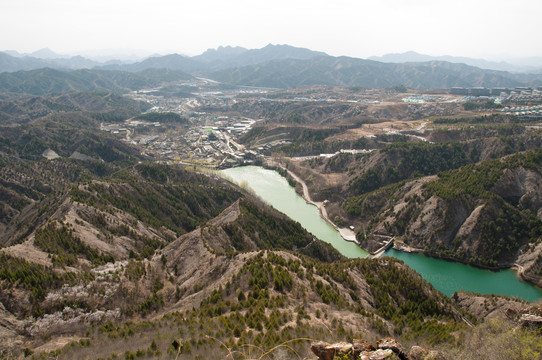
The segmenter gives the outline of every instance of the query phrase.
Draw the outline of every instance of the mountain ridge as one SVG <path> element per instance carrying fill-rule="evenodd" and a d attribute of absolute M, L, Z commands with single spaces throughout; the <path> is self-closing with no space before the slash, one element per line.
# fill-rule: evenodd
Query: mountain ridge
<path fill-rule="evenodd" d="M 247 49 L 239 47 L 222 47 L 208 50 L 201 55 L 190 57 L 177 54 L 150 57 L 144 60 L 129 64 L 118 63 L 98 64 L 82 57 L 74 57 L 67 59 L 46 60 L 28 57 L 18 58 L 0 52 L 0 71 L 13 73 L 16 69 L 31 70 L 37 68 L 49 67 L 61 69 L 86 68 L 92 67 L 93 71 L 110 71 L 139 72 L 153 68 L 162 68 L 189 73 L 195 76 L 202 76 L 226 83 L 238 85 L 280 88 L 314 85 L 343 86 L 358 86 L 374 88 L 384 88 L 402 85 L 413 88 L 494 87 L 542 86 L 542 74 L 511 73 L 506 71 L 488 70 L 465 64 L 439 60 L 421 62 L 389 63 L 343 56 L 335 57 L 319 52 L 287 45 L 274 45 L 270 44 L 260 49 Z"/>
<path fill-rule="evenodd" d="M 490 70 L 485 70 L 462 64 L 454 64 L 446 62 L 405 63 L 395 64 L 345 57 L 326 57 L 314 57 L 308 60 L 282 60 L 270 61 L 262 64 L 214 72 L 209 76 L 218 81 L 253 86 L 264 86 L 280 88 L 314 85 L 345 86 L 361 86 L 371 88 L 382 88 L 400 85 L 416 88 L 484 87 L 510 87 L 531 85 L 538 86 L 542 83 L 542 75 L 513 74 L 506 72 Z"/>
<path fill-rule="evenodd" d="M 409 51 L 402 53 L 391 53 L 380 56 L 371 56 L 366 59 L 382 62 L 397 63 L 413 62 L 444 61 L 454 63 L 460 63 L 485 69 L 514 72 L 532 72 L 539 71 L 542 67 L 542 59 L 538 58 L 531 58 L 531 65 L 502 61 L 492 61 L 484 59 L 458 56 L 443 55 L 441 56 L 434 56 L 418 53 L 414 51 Z"/>

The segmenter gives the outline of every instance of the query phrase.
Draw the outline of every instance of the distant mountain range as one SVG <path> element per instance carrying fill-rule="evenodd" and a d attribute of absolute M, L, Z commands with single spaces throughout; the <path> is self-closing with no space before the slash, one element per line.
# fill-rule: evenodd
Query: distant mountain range
<path fill-rule="evenodd" d="M 59 54 L 48 48 L 44 48 L 30 53 L 20 53 L 17 51 L 9 50 L 3 51 L 11 56 L 20 58 L 27 57 L 50 60 L 63 59 L 68 59 L 76 56 L 80 56 L 93 61 L 98 65 L 102 65 L 105 63 L 130 63 L 140 61 L 153 55 L 153 53 L 144 50 L 128 49 L 113 49 L 91 50 L 81 51 L 76 54 Z"/>
<path fill-rule="evenodd" d="M 184 74 L 183 79 L 190 75 L 207 77 L 217 81 L 239 85 L 281 88 L 310 85 L 385 87 L 403 85 L 414 88 L 436 88 L 465 87 L 497 87 L 542 86 L 542 74 L 513 73 L 501 70 L 482 70 L 480 66 L 498 65 L 505 69 L 509 64 L 503 63 L 493 63 L 477 59 L 442 57 L 449 60 L 440 60 L 413 52 L 402 54 L 393 54 L 382 57 L 377 61 L 346 57 L 334 57 L 321 52 L 285 45 L 269 45 L 260 49 L 248 49 L 240 47 L 222 47 L 208 50 L 201 55 L 190 57 L 177 54 L 150 57 L 135 63 L 111 62 L 104 64 L 78 56 L 67 58 L 54 58 L 55 54 L 46 48 L 33 54 L 45 57 L 16 56 L 0 52 L 0 72 L 11 72 L 49 68 L 63 70 L 90 69 L 99 77 L 120 77 L 119 72 L 138 73 L 152 69 L 166 69 Z M 6 85 L 11 88 L 18 88 L 17 82 L 13 78 L 3 74 L 12 81 Z M 146 73 L 143 83 L 148 83 L 149 77 Z M 107 71 L 115 71 L 115 75 L 106 75 Z M 88 73 L 81 73 L 77 75 L 87 77 Z M 124 79 L 130 79 L 129 75 L 124 75 Z M 19 79 L 26 77 L 18 74 Z M 34 91 L 42 91 L 33 87 Z"/>
<path fill-rule="evenodd" d="M 68 58 L 41 58 L 29 56 L 14 56 L 13 53 L 0 52 L 0 72 L 14 72 L 24 70 L 33 70 L 43 68 L 49 68 L 69 70 L 88 69 L 96 67 L 103 64 L 96 62 L 80 56 L 76 56 Z"/>
<path fill-rule="evenodd" d="M 490 87 L 542 86 L 542 75 L 524 74 L 515 74 L 503 71 L 485 70 L 468 65 L 437 61 L 414 63 L 385 63 L 369 60 L 343 57 L 320 56 L 306 60 L 280 60 L 233 69 L 227 69 L 211 73 L 209 77 L 217 81 L 241 85 L 274 87 L 279 88 L 314 85 L 345 86 L 359 86 L 373 88 L 381 88 L 399 85 L 415 88 L 431 88 L 476 87 L 481 86 Z"/>
<path fill-rule="evenodd" d="M 209 68 L 214 70 L 259 64 L 274 60 L 283 60 L 288 59 L 307 60 L 319 56 L 328 56 L 325 53 L 286 45 L 269 45 L 261 49 L 252 49 L 250 50 L 238 47 L 219 47 L 217 50 L 211 49 L 198 56 L 193 57 L 194 60 L 203 62 L 207 64 Z"/>
<path fill-rule="evenodd" d="M 180 70 L 186 72 L 193 72 L 206 73 L 213 71 L 252 65 L 262 64 L 274 60 L 296 59 L 301 60 L 310 59 L 319 56 L 328 56 L 324 53 L 285 45 L 269 45 L 260 49 L 247 49 L 240 47 L 220 47 L 217 49 L 211 49 L 198 56 L 188 57 L 176 54 L 161 56 L 151 57 L 137 63 L 127 65 L 120 64 L 101 67 L 104 69 L 111 69 L 127 71 L 140 71 L 149 68 L 169 68 L 173 70 Z"/>
<path fill-rule="evenodd" d="M 38 50 L 31 53 L 20 53 L 16 51 L 11 50 L 3 51 L 6 53 L 14 57 L 22 58 L 23 57 L 30 57 L 42 59 L 53 59 L 68 58 L 72 56 L 63 55 L 56 53 L 50 49 L 48 48 L 44 48 Z"/>
<path fill-rule="evenodd" d="M 388 54 L 378 57 L 377 56 L 369 57 L 368 59 L 381 62 L 394 63 L 417 62 L 440 61 L 444 61 L 454 63 L 461 63 L 485 69 L 494 70 L 516 72 L 531 72 L 542 73 L 542 57 L 535 57 L 524 59 L 520 59 L 510 62 L 498 62 L 466 57 L 458 57 L 446 55 L 444 56 L 433 56 L 421 54 L 410 50 L 409 52 Z"/>
<path fill-rule="evenodd" d="M 100 62 L 80 56 L 68 56 L 55 53 L 49 49 L 42 49 L 30 54 L 22 54 L 15 51 L 0 52 L 0 72 L 14 72 L 22 70 L 33 70 L 47 67 L 64 70 L 89 69 L 117 70 L 135 72 L 151 68 L 167 68 L 173 70 L 179 70 L 187 72 L 200 72 L 258 64 L 273 60 L 290 59 L 309 59 L 316 56 L 326 56 L 326 53 L 285 45 L 269 45 L 260 49 L 248 49 L 240 47 L 220 47 L 216 49 L 209 49 L 199 56 L 189 57 L 178 54 L 158 55 L 148 57 L 140 61 L 130 63 L 120 60 L 110 60 L 106 62 Z"/>

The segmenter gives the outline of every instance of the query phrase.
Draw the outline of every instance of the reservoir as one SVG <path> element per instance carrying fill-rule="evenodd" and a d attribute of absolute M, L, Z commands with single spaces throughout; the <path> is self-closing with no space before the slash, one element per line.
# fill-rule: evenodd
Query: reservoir
<path fill-rule="evenodd" d="M 354 243 L 346 241 L 342 238 L 337 230 L 320 217 L 319 210 L 313 205 L 308 204 L 288 183 L 286 179 L 276 172 L 255 166 L 229 168 L 220 172 L 223 176 L 248 189 L 259 196 L 262 200 L 301 224 L 304 228 L 321 240 L 330 243 L 342 254 L 347 257 L 365 257 L 369 254 Z M 495 294 L 511 296 L 530 301 L 542 300 L 542 290 L 528 283 L 519 280 L 515 272 L 511 270 L 504 270 L 496 272 L 481 269 L 455 262 L 431 258 L 419 254 L 407 253 L 391 249 L 384 254 L 400 259 L 420 274 L 438 290 L 450 297 L 455 291 L 463 290 L 486 294 Z"/>
<path fill-rule="evenodd" d="M 294 188 L 290 186 L 285 178 L 281 176 L 278 172 L 255 166 L 247 166 L 245 167 L 239 167 L 222 170 L 221 173 L 233 181 L 238 184 L 246 184 L 247 188 L 257 195 L 265 202 L 294 220 L 298 222 L 307 230 L 321 240 L 329 243 L 335 247 L 342 255 L 349 257 L 365 257 L 369 254 L 353 242 L 345 241 L 336 229 L 320 217 L 320 213 L 316 206 L 309 204 L 300 196 L 296 193 Z"/>

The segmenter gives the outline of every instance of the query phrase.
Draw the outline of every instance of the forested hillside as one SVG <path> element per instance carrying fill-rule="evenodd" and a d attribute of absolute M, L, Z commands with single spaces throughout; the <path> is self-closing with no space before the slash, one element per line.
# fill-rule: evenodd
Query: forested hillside
<path fill-rule="evenodd" d="M 165 69 L 145 69 L 136 73 L 116 71 L 88 70 L 79 70 L 67 71 L 46 68 L 28 71 L 21 71 L 13 73 L 0 73 L 0 91 L 10 96 L 16 96 L 21 94 L 40 95 L 52 95 L 70 92 L 93 91 L 113 91 L 119 93 L 125 93 L 131 90 L 154 87 L 166 82 L 191 79 L 192 76 L 182 72 Z"/>
<path fill-rule="evenodd" d="M 459 293 L 447 298 L 401 261 L 386 257 L 378 259 L 347 259 L 330 245 L 317 239 L 299 224 L 263 202 L 242 183 L 240 187 L 219 176 L 219 167 L 247 164 L 281 165 L 305 179 L 312 199 L 321 201 L 333 222 L 352 225 L 363 248 L 375 249 L 378 235 L 393 237 L 397 247 L 493 269 L 516 265 L 524 277 L 540 285 L 542 262 L 542 166 L 540 131 L 532 117 L 486 114 L 502 107 L 486 107 L 483 101 L 466 103 L 445 97 L 418 104 L 404 102 L 405 86 L 381 90 L 323 87 L 276 92 L 266 89 L 238 88 L 168 70 L 145 70 L 138 73 L 100 70 L 60 71 L 47 69 L 0 75 L 5 92 L 0 94 L 0 351 L 0 358 L 116 359 L 295 358 L 310 358 L 310 343 L 318 340 L 334 342 L 365 338 L 367 349 L 378 339 L 391 336 L 406 344 L 439 349 L 441 358 L 485 358 L 474 354 L 479 341 L 495 336 L 505 340 L 491 342 L 491 353 L 519 352 L 529 354 L 539 352 L 538 328 L 531 328 L 521 319 L 542 314 L 539 307 L 504 297 Z M 284 56 L 295 54 L 316 62 L 314 54 L 285 48 Z M 176 56 L 148 61 L 169 64 L 179 60 Z M 255 59 L 268 54 L 252 53 Z"/>

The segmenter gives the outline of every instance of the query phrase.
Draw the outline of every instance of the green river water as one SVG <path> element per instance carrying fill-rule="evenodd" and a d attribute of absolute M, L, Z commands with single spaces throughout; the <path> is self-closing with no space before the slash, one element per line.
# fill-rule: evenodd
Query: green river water
<path fill-rule="evenodd" d="M 264 201 L 299 223 L 307 230 L 321 240 L 330 243 L 343 255 L 349 257 L 366 257 L 368 253 L 355 244 L 344 240 L 337 230 L 320 217 L 319 210 L 314 206 L 308 203 L 299 195 L 295 191 L 281 175 L 274 171 L 254 166 L 248 166 L 222 170 L 220 174 L 239 184 L 246 185 Z M 455 291 L 464 290 L 485 294 L 498 294 L 516 297 L 531 301 L 542 300 L 542 290 L 528 283 L 519 280 L 514 271 L 506 270 L 496 272 L 479 269 L 459 263 L 431 258 L 418 254 L 405 253 L 391 249 L 384 255 L 395 257 L 403 261 L 419 273 L 437 289 L 448 296 L 452 295 Z"/>

